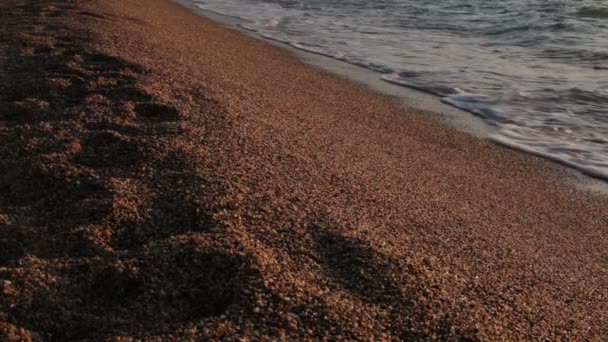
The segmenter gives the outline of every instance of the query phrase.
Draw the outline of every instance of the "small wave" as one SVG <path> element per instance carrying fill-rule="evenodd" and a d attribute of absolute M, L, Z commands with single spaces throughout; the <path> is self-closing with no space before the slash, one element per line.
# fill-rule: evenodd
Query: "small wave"
<path fill-rule="evenodd" d="M 579 9 L 576 15 L 580 17 L 591 18 L 608 18 L 608 8 L 606 7 L 581 7 L 583 8 Z"/>
<path fill-rule="evenodd" d="M 571 88 L 567 90 L 562 98 L 562 101 L 565 98 L 568 102 L 588 104 L 591 103 L 601 105 L 608 105 L 608 98 L 603 94 L 598 91 L 588 91 L 583 89 L 575 88 Z"/>
<path fill-rule="evenodd" d="M 457 88 L 448 86 L 439 85 L 421 84 L 417 82 L 413 81 L 409 81 L 408 78 L 420 77 L 420 73 L 408 71 L 402 71 L 398 73 L 387 74 L 381 77 L 383 81 L 405 87 L 414 89 L 442 97 L 456 94 L 460 94 L 463 92 Z"/>
<path fill-rule="evenodd" d="M 490 137 L 491 140 L 497 143 L 511 148 L 542 157 L 573 168 L 583 173 L 596 178 L 608 181 L 608 161 L 604 158 L 592 158 L 589 145 L 579 145 L 559 139 L 553 139 L 544 134 L 540 135 L 533 130 L 513 125 L 504 125 L 497 134 Z M 599 156 L 605 155 L 606 150 L 606 146 L 598 143 L 594 155 Z"/>
<path fill-rule="evenodd" d="M 483 100 L 484 96 L 483 95 L 463 94 L 453 95 L 440 98 L 442 102 L 465 111 L 473 114 L 485 120 L 489 124 L 495 124 L 499 116 L 495 110 Z"/>
<path fill-rule="evenodd" d="M 423 84 L 407 80 L 408 76 L 410 78 L 420 77 L 420 73 L 408 71 L 402 71 L 399 73 L 382 76 L 382 80 L 397 85 L 417 90 L 434 95 L 438 96 L 442 102 L 465 111 L 473 114 L 483 119 L 488 121 L 489 124 L 493 124 L 497 118 L 497 113 L 486 103 L 490 102 L 484 95 L 478 94 L 471 94 L 464 91 L 459 88 L 441 85 Z"/>
<path fill-rule="evenodd" d="M 608 52 L 604 51 L 595 51 L 583 49 L 572 49 L 563 47 L 558 49 L 552 48 L 543 50 L 541 54 L 537 56 L 542 58 L 561 59 L 566 59 L 568 60 L 573 59 L 577 61 L 604 61 L 608 60 Z"/>
<path fill-rule="evenodd" d="M 517 34 L 521 32 L 530 31 L 546 32 L 547 31 L 551 32 L 560 31 L 566 30 L 571 28 L 571 26 L 565 23 L 557 22 L 559 23 L 543 24 L 545 25 L 537 24 L 533 24 L 527 23 L 519 25 L 506 27 L 503 28 L 486 30 L 484 33 L 490 36 L 497 36 L 504 35 Z"/>
<path fill-rule="evenodd" d="M 280 15 L 278 16 L 273 17 L 261 26 L 263 27 L 261 28 L 272 29 L 276 28 L 278 27 L 286 21 L 287 17 L 282 15 Z"/>

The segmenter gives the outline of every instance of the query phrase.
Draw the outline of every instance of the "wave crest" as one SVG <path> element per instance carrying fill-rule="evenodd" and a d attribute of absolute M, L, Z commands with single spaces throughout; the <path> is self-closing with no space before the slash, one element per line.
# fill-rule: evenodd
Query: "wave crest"
<path fill-rule="evenodd" d="M 590 7 L 586 6 L 578 10 L 577 15 L 577 16 L 581 17 L 594 18 L 608 18 L 608 8 L 604 7 Z"/>

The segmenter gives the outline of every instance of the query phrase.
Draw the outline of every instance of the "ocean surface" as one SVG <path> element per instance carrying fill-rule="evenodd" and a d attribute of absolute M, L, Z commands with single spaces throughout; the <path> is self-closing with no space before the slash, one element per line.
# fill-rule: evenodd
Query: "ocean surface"
<path fill-rule="evenodd" d="M 608 0 L 299 0 L 193 0 L 200 8 L 244 19 L 243 27 L 265 37 L 281 41 L 301 49 L 325 55 L 374 70 L 385 81 L 433 93 L 446 103 L 473 113 L 497 128 L 491 139 L 500 143 L 559 161 L 592 175 L 608 180 Z"/>

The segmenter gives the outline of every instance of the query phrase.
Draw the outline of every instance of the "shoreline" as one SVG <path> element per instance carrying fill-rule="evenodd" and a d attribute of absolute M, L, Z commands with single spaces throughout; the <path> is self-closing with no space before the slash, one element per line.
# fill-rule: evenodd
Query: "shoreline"
<path fill-rule="evenodd" d="M 287 50 L 303 62 L 327 73 L 365 86 L 371 90 L 381 94 L 399 98 L 402 102 L 405 109 L 425 111 L 448 126 L 461 131 L 469 133 L 476 137 L 487 138 L 493 130 L 491 126 L 475 115 L 444 103 L 440 101 L 436 95 L 384 81 L 378 77 L 378 73 L 361 66 L 356 65 L 321 54 L 297 48 L 284 42 L 260 35 L 254 31 L 249 30 L 240 26 L 244 21 L 243 19 L 200 8 L 189 0 L 172 0 L 177 3 L 215 22 L 253 38 L 266 42 L 274 46 Z M 417 103 L 412 105 L 409 103 Z"/>
<path fill-rule="evenodd" d="M 372 70 L 324 55 L 298 48 L 284 42 L 267 37 L 242 27 L 246 20 L 210 10 L 202 9 L 190 0 L 172 0 L 199 15 L 253 38 L 258 39 L 286 50 L 305 63 L 333 75 L 365 86 L 375 92 L 400 99 L 405 109 L 422 112 L 445 125 L 452 128 L 492 142 L 498 145 L 533 157 L 542 159 L 556 166 L 563 171 L 565 178 L 562 182 L 567 186 L 571 186 L 590 195 L 608 197 L 608 180 L 589 171 L 582 170 L 563 161 L 497 140 L 491 139 L 491 135 L 496 129 L 474 114 L 442 102 L 439 96 L 430 93 L 385 81 L 380 78 L 380 74 Z"/>
<path fill-rule="evenodd" d="M 422 112 L 404 108 L 403 101 L 313 67 L 286 50 L 211 21 L 170 0 L 6 0 L 0 8 L 0 126 L 0 339 L 67 340 L 434 340 L 601 340 L 608 335 L 608 222 L 608 199 L 583 193 L 563 185 L 565 170 L 547 162 L 500 146 L 449 127 Z"/>

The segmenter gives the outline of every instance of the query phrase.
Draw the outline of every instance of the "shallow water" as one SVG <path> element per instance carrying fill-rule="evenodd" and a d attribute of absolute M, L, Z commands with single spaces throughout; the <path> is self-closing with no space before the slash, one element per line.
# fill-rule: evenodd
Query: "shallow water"
<path fill-rule="evenodd" d="M 441 96 L 442 101 L 480 116 L 498 129 L 492 138 L 501 143 L 559 161 L 601 178 L 608 179 L 608 4 L 598 0 L 506 0 L 498 1 L 476 0 L 375 0 L 194 0 L 200 8 L 242 18 L 248 22 L 242 26 L 263 36 L 282 41 L 298 48 L 330 56 L 377 71 L 385 81 L 419 89 Z"/>

